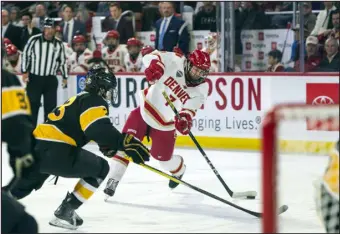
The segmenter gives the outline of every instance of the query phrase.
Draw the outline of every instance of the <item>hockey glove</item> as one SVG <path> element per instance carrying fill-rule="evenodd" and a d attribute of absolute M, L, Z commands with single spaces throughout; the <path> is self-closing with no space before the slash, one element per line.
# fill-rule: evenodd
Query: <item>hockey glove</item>
<path fill-rule="evenodd" d="M 147 81 L 151 84 L 153 84 L 163 76 L 165 67 L 164 68 L 164 64 L 160 61 L 155 59 L 153 59 L 150 64 L 148 68 L 145 69 L 145 73 Z"/>
<path fill-rule="evenodd" d="M 175 126 L 176 128 L 181 134 L 186 135 L 188 134 L 192 126 L 192 119 L 191 115 L 185 112 L 180 112 L 179 115 L 179 117 L 175 116 Z"/>
<path fill-rule="evenodd" d="M 117 151 L 118 150 L 115 150 L 111 149 L 106 146 L 100 146 L 99 149 L 103 154 L 105 156 L 110 158 L 114 156 L 115 156 L 115 155 Z"/>
<path fill-rule="evenodd" d="M 144 163 L 144 161 L 149 161 L 149 150 L 143 145 L 141 141 L 140 141 L 132 135 L 130 134 L 123 133 L 123 141 L 120 150 L 124 151 L 127 156 L 131 158 L 134 163 L 139 164 Z"/>

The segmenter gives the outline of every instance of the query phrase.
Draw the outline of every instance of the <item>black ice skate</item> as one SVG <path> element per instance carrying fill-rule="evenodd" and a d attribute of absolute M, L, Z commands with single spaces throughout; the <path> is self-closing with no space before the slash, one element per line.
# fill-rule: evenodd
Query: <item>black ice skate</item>
<path fill-rule="evenodd" d="M 176 187 L 180 184 L 175 182 L 171 180 L 169 182 L 169 187 L 172 189 L 176 188 Z M 186 168 L 185 164 L 184 167 L 184 169 L 182 174 L 178 176 L 172 176 L 178 179 L 182 179 L 183 176 L 185 172 Z"/>
<path fill-rule="evenodd" d="M 79 207 L 81 203 L 73 194 L 68 193 L 66 197 L 63 201 L 62 203 L 54 213 L 55 217 L 49 223 L 50 225 L 67 229 L 75 230 L 76 229 L 83 224 L 83 221 L 78 215 L 75 211 L 75 209 Z"/>
<path fill-rule="evenodd" d="M 106 189 L 105 187 L 104 192 L 106 195 L 105 201 L 106 201 L 111 197 L 114 195 L 116 188 L 118 185 L 119 181 L 118 181 L 114 179 L 110 178 L 107 182 Z"/>

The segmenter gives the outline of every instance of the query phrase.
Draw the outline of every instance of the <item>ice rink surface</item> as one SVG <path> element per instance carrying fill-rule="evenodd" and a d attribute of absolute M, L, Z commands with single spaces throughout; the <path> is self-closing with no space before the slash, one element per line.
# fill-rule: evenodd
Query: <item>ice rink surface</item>
<path fill-rule="evenodd" d="M 110 202 L 104 202 L 103 190 L 106 180 L 92 198 L 77 211 L 84 220 L 83 226 L 74 231 L 53 227 L 48 224 L 49 220 L 53 217 L 53 213 L 63 200 L 68 190 L 72 191 L 78 180 L 61 178 L 56 186 L 48 179 L 40 190 L 33 193 L 22 201 L 28 212 L 37 219 L 40 232 L 49 233 L 69 233 L 73 232 L 80 233 L 104 232 L 109 233 L 135 232 L 144 233 L 160 232 L 167 233 L 181 232 L 208 233 L 214 232 L 223 233 L 229 232 L 238 233 L 253 233 L 261 231 L 261 219 L 252 216 L 181 185 L 174 190 L 168 189 L 168 180 L 152 172 L 131 163 L 125 176 L 119 185 L 115 195 Z M 249 200 L 231 199 L 210 168 L 198 150 L 176 149 L 175 153 L 184 157 L 187 170 L 183 180 L 219 196 L 245 208 L 261 212 L 261 162 L 259 153 L 205 150 L 207 154 L 229 187 L 236 192 L 251 190 L 257 191 L 259 195 L 255 200 Z M 325 169 L 328 158 L 324 156 L 285 155 L 280 158 L 280 190 L 281 198 L 278 205 L 287 204 L 289 208 L 279 219 L 281 232 L 296 232 L 317 233 L 324 232 L 315 210 L 313 181 L 321 175 Z M 9 176 L 8 161 L 5 149 L 2 148 L 2 183 L 6 182 Z M 100 155 L 97 146 L 89 144 L 86 148 Z M 159 169 L 158 161 L 152 160 L 149 164 Z"/>

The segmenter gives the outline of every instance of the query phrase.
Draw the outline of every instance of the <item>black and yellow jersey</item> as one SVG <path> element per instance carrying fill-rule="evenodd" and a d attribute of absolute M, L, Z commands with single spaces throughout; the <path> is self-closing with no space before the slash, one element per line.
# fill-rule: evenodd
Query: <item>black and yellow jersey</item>
<path fill-rule="evenodd" d="M 39 140 L 65 143 L 73 146 L 80 147 L 85 146 L 91 139 L 100 145 L 109 147 L 112 149 L 118 149 L 118 146 L 122 139 L 121 133 L 112 125 L 108 116 L 108 104 L 103 98 L 97 95 L 86 92 L 81 93 L 72 97 L 62 105 L 55 108 L 52 112 L 48 114 L 48 118 L 46 122 L 38 125 L 34 131 L 34 136 Z"/>
<path fill-rule="evenodd" d="M 33 129 L 34 129 L 31 120 L 31 110 L 29 101 L 26 95 L 24 87 L 21 84 L 17 76 L 7 71 L 8 70 L 1 69 L 1 96 L 2 98 L 1 103 L 1 112 L 2 126 L 1 133 L 2 141 L 6 142 L 11 150 L 15 155 L 12 156 L 20 157 L 26 154 L 31 152 L 31 140 Z"/>

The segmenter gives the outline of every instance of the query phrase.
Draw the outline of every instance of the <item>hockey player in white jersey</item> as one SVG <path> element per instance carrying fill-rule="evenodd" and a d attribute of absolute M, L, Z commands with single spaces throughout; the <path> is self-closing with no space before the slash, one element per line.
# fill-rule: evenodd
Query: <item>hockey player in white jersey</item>
<path fill-rule="evenodd" d="M 58 25 L 57 27 L 56 25 L 56 32 L 55 37 L 62 41 L 63 39 L 63 31 L 62 27 Z M 73 50 L 70 45 L 66 42 L 63 42 L 63 44 L 65 48 L 65 52 L 67 57 L 71 56 L 73 52 Z"/>
<path fill-rule="evenodd" d="M 17 48 L 16 46 L 12 44 L 8 44 L 6 47 L 7 58 L 5 59 L 4 64 L 6 70 L 12 73 L 17 73 L 15 74 L 21 73 L 21 53 Z"/>
<path fill-rule="evenodd" d="M 142 70 L 142 53 L 141 55 L 142 42 L 137 39 L 133 37 L 133 38 L 128 39 L 127 44 L 127 48 L 128 52 L 125 56 L 124 61 L 125 67 L 127 72 L 142 72 L 145 70 Z"/>
<path fill-rule="evenodd" d="M 113 72 L 121 72 L 125 71 L 124 64 L 124 58 L 127 53 L 126 45 L 120 45 L 119 43 L 119 39 L 120 35 L 118 31 L 114 30 L 109 30 L 111 31 L 108 31 L 103 43 L 104 43 L 105 47 L 102 50 L 102 57 L 103 59 L 108 65 Z"/>
<path fill-rule="evenodd" d="M 87 73 L 90 66 L 88 61 L 92 58 L 92 51 L 87 48 L 86 45 L 86 40 L 84 36 L 82 35 L 77 35 L 73 37 L 72 42 L 72 47 L 74 52 L 72 54 L 67 60 L 68 67 L 70 72 L 85 73 Z"/>
<path fill-rule="evenodd" d="M 209 33 L 209 34 L 205 39 L 205 47 L 201 50 L 209 54 L 210 58 L 211 64 L 210 72 L 218 72 L 218 60 L 217 41 L 217 33 Z"/>
<path fill-rule="evenodd" d="M 168 171 L 174 176 L 181 179 L 186 169 L 183 158 L 178 155 L 173 155 L 176 137 L 176 130 L 180 133 L 184 135 L 188 134 L 192 126 L 192 119 L 195 115 L 197 110 L 203 105 L 208 95 L 208 85 L 205 81 L 211 65 L 209 55 L 205 52 L 199 50 L 195 50 L 189 54 L 187 60 L 183 55 L 172 52 L 161 52 L 156 50 L 151 53 L 144 56 L 143 61 L 146 67 L 145 74 L 147 80 L 151 86 L 141 91 L 140 96 L 140 105 L 131 112 L 122 131 L 133 135 L 137 138 L 141 140 L 145 137 L 152 137 L 151 155 L 154 159 L 159 160 L 161 167 Z M 129 163 L 118 151 L 111 162 L 111 173 L 104 192 L 108 197 L 113 196 L 119 182 L 122 178 Z M 180 118 L 177 118 L 172 110 L 168 105 L 161 92 L 165 91 L 179 112 Z M 169 181 L 169 188 L 174 188 L 179 184 L 172 181 Z"/>

